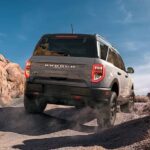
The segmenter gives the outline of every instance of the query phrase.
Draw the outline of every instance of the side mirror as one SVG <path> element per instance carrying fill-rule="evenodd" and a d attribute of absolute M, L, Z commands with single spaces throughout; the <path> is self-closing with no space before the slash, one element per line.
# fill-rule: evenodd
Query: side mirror
<path fill-rule="evenodd" d="M 127 69 L 127 73 L 134 73 L 134 69 L 132 67 L 128 67 Z"/>

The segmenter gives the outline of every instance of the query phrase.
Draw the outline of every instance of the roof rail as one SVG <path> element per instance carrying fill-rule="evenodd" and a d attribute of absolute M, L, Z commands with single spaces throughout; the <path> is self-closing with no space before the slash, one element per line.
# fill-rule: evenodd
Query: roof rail
<path fill-rule="evenodd" d="M 107 39 L 102 36 L 98 34 L 96 34 L 96 36 L 103 40 L 111 46 L 113 47 L 111 43 L 106 40 Z"/>
<path fill-rule="evenodd" d="M 104 43 L 105 41 L 105 44 L 109 45 L 111 47 L 119 54 L 119 51 L 109 42 L 102 36 L 98 34 L 94 34 L 101 39 L 101 41 L 102 39 Z"/>

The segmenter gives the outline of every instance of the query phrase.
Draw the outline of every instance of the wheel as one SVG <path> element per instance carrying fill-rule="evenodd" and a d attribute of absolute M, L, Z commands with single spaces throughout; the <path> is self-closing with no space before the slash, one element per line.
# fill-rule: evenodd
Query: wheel
<path fill-rule="evenodd" d="M 25 94 L 24 99 L 24 107 L 26 112 L 29 113 L 42 113 L 46 107 L 47 103 L 46 104 L 45 100 L 38 96 L 26 96 Z"/>
<path fill-rule="evenodd" d="M 135 96 L 134 92 L 133 92 L 130 97 L 128 102 L 125 104 L 121 106 L 120 107 L 122 112 L 127 113 L 132 113 L 134 110 L 134 108 Z"/>
<path fill-rule="evenodd" d="M 117 110 L 117 94 L 114 92 L 112 92 L 109 102 L 110 103 L 106 106 L 101 106 L 101 108 L 99 108 L 97 116 L 97 123 L 100 128 L 108 128 L 113 126 L 115 122 L 116 118 Z"/>

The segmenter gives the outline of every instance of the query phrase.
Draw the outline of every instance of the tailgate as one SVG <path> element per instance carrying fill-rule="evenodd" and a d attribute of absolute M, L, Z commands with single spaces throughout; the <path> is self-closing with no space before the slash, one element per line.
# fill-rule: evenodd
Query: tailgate
<path fill-rule="evenodd" d="M 31 59 L 31 78 L 34 79 L 35 82 L 40 82 L 48 84 L 54 84 L 67 85 L 83 87 L 90 87 L 91 85 L 91 76 L 92 64 L 94 64 L 94 58 L 87 58 L 79 57 L 81 58 L 73 57 L 69 57 L 45 56 L 33 56 Z"/>

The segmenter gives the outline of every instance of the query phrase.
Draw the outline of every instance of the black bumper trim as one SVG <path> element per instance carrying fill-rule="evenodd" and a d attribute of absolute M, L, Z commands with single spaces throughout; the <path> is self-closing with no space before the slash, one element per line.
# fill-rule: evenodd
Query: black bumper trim
<path fill-rule="evenodd" d="M 26 86 L 25 95 L 36 95 L 44 97 L 47 99 L 48 103 L 59 104 L 63 104 L 63 103 L 67 105 L 67 103 L 73 103 L 73 105 L 76 105 L 76 103 L 84 103 L 88 105 L 94 105 L 98 103 L 108 103 L 111 96 L 111 90 L 108 88 L 92 88 L 78 87 L 59 85 L 61 86 L 55 85 L 51 85 L 31 84 L 27 83 Z M 74 100 L 73 97 L 74 96 L 81 96 L 81 100 L 79 101 Z"/>

